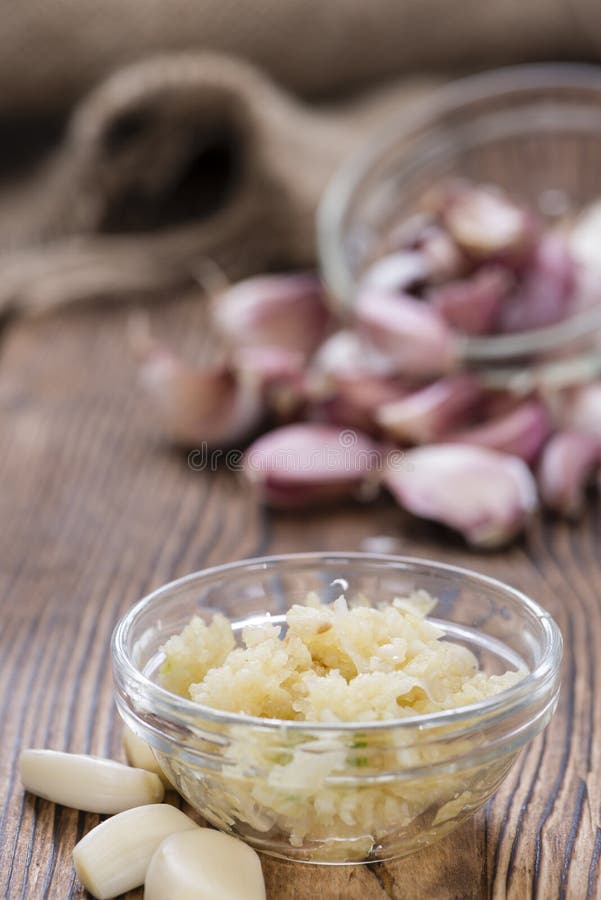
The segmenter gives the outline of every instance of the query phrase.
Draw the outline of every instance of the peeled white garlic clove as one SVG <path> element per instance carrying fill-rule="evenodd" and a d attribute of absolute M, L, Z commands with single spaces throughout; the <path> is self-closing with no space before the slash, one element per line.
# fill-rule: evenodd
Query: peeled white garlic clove
<path fill-rule="evenodd" d="M 537 502 L 536 487 L 532 474 L 524 462 L 519 458 L 487 449 L 459 444 L 441 444 L 412 449 L 404 453 L 397 465 L 389 464 L 384 476 L 384 482 L 402 507 L 417 516 L 438 521 L 460 532 L 471 545 L 486 547 L 496 547 L 504 544 L 523 529 Z"/>
<path fill-rule="evenodd" d="M 358 431 L 327 425 L 303 423 L 281 427 L 260 437 L 248 449 L 244 458 L 244 472 L 246 477 L 257 489 L 265 502 L 281 507 L 301 507 L 351 496 L 375 476 L 380 462 L 380 453 L 370 438 Z"/>
<path fill-rule="evenodd" d="M 130 766 L 152 772 L 158 776 L 166 789 L 171 789 L 173 786 L 162 770 L 150 746 L 129 728 L 124 725 L 122 737 L 122 740 L 128 762 Z"/>
<path fill-rule="evenodd" d="M 154 854 L 147 871 L 145 882 L 144 900 L 266 900 L 265 886 L 259 857 L 253 849 L 236 838 L 212 829 L 199 828 L 194 830 L 172 835 L 164 840 Z"/>
<path fill-rule="evenodd" d="M 464 423 L 469 413 L 473 411 L 483 395 L 483 390 L 476 379 L 468 375 L 456 375 L 442 379 L 409 394 L 403 398 L 380 406 L 377 410 L 375 416 L 377 422 L 392 439 L 414 443 L 423 443 L 439 439 L 447 432 Z"/>
<path fill-rule="evenodd" d="M 154 404 L 166 432 L 175 441 L 190 448 L 204 443 L 211 447 L 225 447 L 248 438 L 259 425 L 264 414 L 264 403 L 260 386 L 254 378 L 244 378 L 226 365 L 189 366 L 165 349 L 153 348 L 147 356 L 140 370 L 140 379 Z"/>
<path fill-rule="evenodd" d="M 133 768 L 111 760 L 91 756 L 41 749 L 28 749 L 21 752 L 19 759 L 20 776 L 26 790 L 50 801 L 81 810 L 101 814 L 113 814 L 146 804 L 160 803 L 164 795 L 164 787 L 158 776 L 141 768 Z"/>
<path fill-rule="evenodd" d="M 355 310 L 359 334 L 369 341 L 376 349 L 393 360 L 399 373 L 414 376 L 444 374 L 455 368 L 457 361 L 457 348 L 453 333 L 440 314 L 428 304 L 404 295 L 393 295 L 365 288 L 359 293 Z"/>
<path fill-rule="evenodd" d="M 586 487 L 601 464 L 601 440 L 580 432 L 572 431 L 564 431 L 554 434 L 544 448 L 538 472 L 538 482 L 542 501 L 546 507 L 570 518 L 576 518 L 583 512 Z"/>
<path fill-rule="evenodd" d="M 459 281 L 452 281 L 439 286 L 428 293 L 427 299 L 441 314 L 451 327 L 465 334 L 474 335 L 487 334 L 494 330 L 503 303 L 514 280 L 509 269 L 500 266 L 490 265 L 484 266 L 470 277 Z"/>
<path fill-rule="evenodd" d="M 499 318 L 500 331 L 514 333 L 548 326 L 560 321 L 568 315 L 576 284 L 576 269 L 566 239 L 559 234 L 549 233 L 542 237 L 537 245 L 532 259 L 522 275 L 521 280 L 517 288 L 501 307 Z"/>
<path fill-rule="evenodd" d="M 143 884 L 150 861 L 163 840 L 172 834 L 198 828 L 195 822 L 179 810 L 167 804 L 156 804 L 128 810 L 112 817 L 98 825 L 82 838 L 73 850 L 73 858 L 77 875 L 87 890 L 98 900 L 107 900 L 118 896 Z"/>
<path fill-rule="evenodd" d="M 245 280 L 231 286 L 216 296 L 212 305 L 213 321 L 218 331 L 232 347 L 247 347 L 274 346 L 299 352 L 306 356 L 312 352 L 324 338 L 330 325 L 330 315 L 324 302 L 324 291 L 319 279 L 310 273 L 259 276 Z"/>
<path fill-rule="evenodd" d="M 520 404 L 513 409 L 499 417 L 473 428 L 454 433 L 450 439 L 455 442 L 475 445 L 512 454 L 520 457 L 528 463 L 534 462 L 552 431 L 552 425 L 548 412 L 542 403 L 532 400 Z"/>

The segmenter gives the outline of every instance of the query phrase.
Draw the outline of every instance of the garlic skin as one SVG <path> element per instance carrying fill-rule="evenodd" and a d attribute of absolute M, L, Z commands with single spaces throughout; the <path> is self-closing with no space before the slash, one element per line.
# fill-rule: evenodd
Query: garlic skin
<path fill-rule="evenodd" d="M 259 382 L 253 377 L 244 378 L 229 367 L 222 364 L 193 367 L 188 365 L 163 348 L 153 348 L 147 356 L 140 369 L 140 381 L 153 403 L 166 433 L 176 442 L 185 447 L 197 447 L 204 443 L 211 447 L 227 447 L 246 440 L 258 427 L 264 415 L 264 403 Z"/>
<path fill-rule="evenodd" d="M 538 471 L 538 482 L 542 502 L 548 508 L 568 518 L 576 519 L 584 512 L 586 488 L 601 464 L 601 439 L 576 431 L 564 431 L 554 434 L 544 448 Z"/>
<path fill-rule="evenodd" d="M 239 840 L 216 830 L 205 828 L 199 828 L 172 835 L 163 841 L 152 857 L 145 878 L 144 900 L 265 900 L 266 894 L 260 859 L 253 849 Z"/>
<path fill-rule="evenodd" d="M 544 405 L 538 401 L 532 400 L 520 404 L 508 412 L 477 427 L 453 433 L 450 439 L 459 443 L 471 444 L 515 455 L 531 464 L 537 459 L 545 442 L 553 431 L 550 417 Z"/>
<path fill-rule="evenodd" d="M 157 775 L 144 769 L 130 767 L 111 760 L 80 754 L 73 754 L 43 749 L 26 749 L 21 752 L 19 759 L 20 776 L 26 790 L 52 802 L 88 812 L 111 815 L 146 804 L 160 803 L 164 795 L 164 786 Z"/>
<path fill-rule="evenodd" d="M 419 444 L 439 439 L 446 433 L 465 422 L 469 413 L 473 411 L 483 395 L 483 391 L 476 379 L 469 375 L 456 375 L 442 379 L 411 393 L 400 399 L 380 406 L 377 410 L 375 416 L 377 422 L 391 439 Z"/>
<path fill-rule="evenodd" d="M 261 436 L 248 448 L 243 461 L 244 475 L 255 488 L 263 501 L 273 506 L 285 508 L 299 508 L 357 495 L 361 488 L 375 478 L 381 459 L 379 449 L 367 435 L 350 429 L 315 423 L 301 423 L 282 427 Z"/>
<path fill-rule="evenodd" d="M 87 890 L 98 900 L 108 900 L 116 897 L 143 884 L 150 861 L 163 840 L 172 834 L 199 828 L 195 822 L 178 809 L 167 804 L 156 804 L 131 809 L 109 818 L 91 830 L 78 842 L 73 851 L 73 860 L 77 875 Z"/>
<path fill-rule="evenodd" d="M 174 788 L 162 770 L 150 746 L 124 724 L 122 738 L 122 742 L 129 765 L 133 767 L 151 772 L 158 776 L 166 790 Z"/>
<path fill-rule="evenodd" d="M 457 366 L 457 345 L 452 331 L 439 313 L 431 305 L 401 294 L 395 295 L 364 288 L 358 295 L 355 312 L 359 334 L 383 354 L 393 360 L 399 374 L 418 377 L 445 374 Z"/>
<path fill-rule="evenodd" d="M 406 451 L 399 466 L 388 466 L 384 474 L 385 484 L 402 507 L 417 516 L 438 521 L 461 533 L 470 544 L 479 547 L 497 547 L 505 544 L 522 530 L 537 504 L 536 484 L 530 471 L 524 462 L 517 457 L 487 449 L 459 444 L 439 444 Z"/>
<path fill-rule="evenodd" d="M 214 298 L 211 309 L 213 323 L 217 331 L 231 347 L 249 347 L 274 346 L 284 349 L 299 352 L 306 356 L 313 352 L 326 335 L 330 325 L 330 314 L 324 302 L 324 290 L 318 278 L 310 273 L 256 276 L 239 282 L 225 289 Z"/>

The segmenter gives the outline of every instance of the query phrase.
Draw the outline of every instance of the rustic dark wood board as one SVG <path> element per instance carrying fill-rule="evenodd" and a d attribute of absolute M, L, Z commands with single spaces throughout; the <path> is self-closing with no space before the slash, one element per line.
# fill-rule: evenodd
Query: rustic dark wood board
<path fill-rule="evenodd" d="M 231 473 L 197 473 L 162 442 L 148 408 L 134 388 L 135 374 L 126 349 L 126 311 L 106 309 L 13 325 L 0 348 L 0 569 L 1 781 L 0 898 L 80 898 L 86 896 L 71 872 L 71 849 L 78 838 L 99 820 L 23 795 L 15 765 L 20 747 L 43 746 L 121 757 L 120 727 L 112 705 L 108 637 L 117 618 L 141 595 L 168 580 L 203 566 L 258 554 L 315 549 L 360 549 L 366 539 L 385 534 L 396 539 L 397 550 L 473 566 L 528 591 L 556 616 L 565 637 L 564 682 L 558 713 L 547 731 L 528 748 L 489 807 L 437 846 L 400 862 L 362 867 L 307 867 L 264 860 L 269 900 L 334 900 L 464 898 L 583 898 L 601 895 L 601 660 L 601 516 L 593 501 L 583 522 L 574 528 L 548 520 L 535 520 L 525 540 L 503 553 L 476 556 L 442 531 L 408 520 L 384 499 L 369 507 L 350 506 L 298 516 L 263 512 Z M 193 350 L 202 333 L 200 303 L 194 298 L 153 311 L 154 327 Z"/>

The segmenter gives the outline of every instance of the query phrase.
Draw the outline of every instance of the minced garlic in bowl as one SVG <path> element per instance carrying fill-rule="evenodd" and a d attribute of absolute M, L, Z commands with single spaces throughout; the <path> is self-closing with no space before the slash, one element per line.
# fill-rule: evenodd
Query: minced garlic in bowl
<path fill-rule="evenodd" d="M 481 807 L 502 781 L 522 746 L 545 726 L 556 707 L 562 639 L 553 620 L 530 599 L 504 584 L 468 571 L 426 561 L 372 555 L 332 553 L 249 560 L 192 575 L 159 590 L 133 608 L 115 630 L 113 653 L 117 706 L 127 725 L 152 747 L 170 782 L 211 823 L 242 838 L 259 850 L 288 859 L 322 863 L 358 863 L 401 857 L 440 838 Z"/>
<path fill-rule="evenodd" d="M 165 659 L 160 670 L 161 685 L 208 707 L 252 716 L 311 722 L 368 722 L 436 712 L 468 705 L 500 692 L 519 682 L 526 671 L 507 671 L 501 675 L 487 675 L 481 671 L 475 654 L 464 646 L 444 639 L 446 631 L 426 618 L 437 602 L 424 591 L 417 591 L 380 608 L 364 605 L 349 607 L 343 595 L 330 604 L 323 604 L 315 593 L 309 594 L 305 605 L 293 605 L 285 615 L 285 627 L 267 622 L 248 625 L 242 631 L 242 647 L 237 647 L 232 627 L 224 616 L 216 613 L 209 625 L 195 616 L 179 635 L 171 637 L 164 646 Z"/>

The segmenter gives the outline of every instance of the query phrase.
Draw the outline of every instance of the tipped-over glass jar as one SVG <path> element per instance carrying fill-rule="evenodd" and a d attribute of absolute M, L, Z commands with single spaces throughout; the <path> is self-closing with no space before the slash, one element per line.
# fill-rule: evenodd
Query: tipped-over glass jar
<path fill-rule="evenodd" d="M 531 209 L 550 225 L 570 218 L 601 197 L 598 169 L 598 150 L 601 137 L 601 68 L 592 66 L 552 64 L 510 68 L 467 78 L 456 82 L 401 114 L 380 137 L 368 142 L 364 149 L 342 166 L 325 193 L 318 216 L 321 267 L 334 304 L 340 313 L 351 310 L 360 281 L 390 231 L 413 215 L 425 192 L 456 177 L 496 186 Z M 556 387 L 584 381 L 601 374 L 601 290 L 598 302 L 554 324 L 514 334 L 469 337 L 457 335 L 457 356 L 464 367 L 478 369 L 491 386 L 507 387 L 524 394 L 544 383 Z"/>

